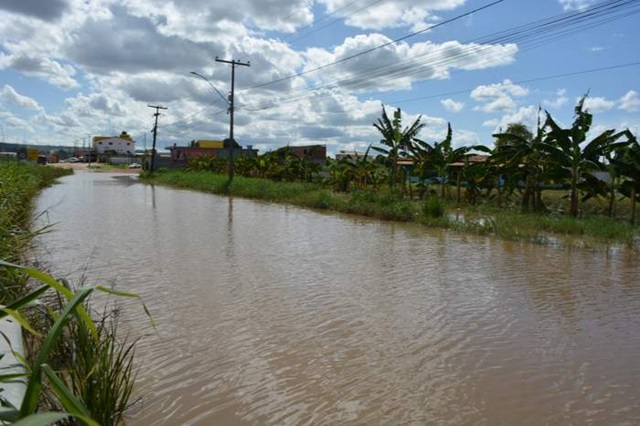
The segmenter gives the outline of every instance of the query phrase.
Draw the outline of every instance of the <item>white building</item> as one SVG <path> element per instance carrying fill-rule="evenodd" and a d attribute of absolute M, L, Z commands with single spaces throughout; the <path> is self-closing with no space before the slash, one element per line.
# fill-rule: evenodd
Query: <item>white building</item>
<path fill-rule="evenodd" d="M 126 132 L 122 132 L 119 137 L 111 137 L 97 136 L 93 138 L 93 148 L 97 153 L 98 155 L 103 154 L 106 152 L 114 151 L 118 155 L 135 155 L 135 143 Z"/>

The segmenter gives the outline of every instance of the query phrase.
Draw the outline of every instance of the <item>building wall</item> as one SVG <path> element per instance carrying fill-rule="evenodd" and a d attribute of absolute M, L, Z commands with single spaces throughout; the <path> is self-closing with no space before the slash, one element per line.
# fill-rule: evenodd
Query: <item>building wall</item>
<path fill-rule="evenodd" d="M 135 152 L 135 142 L 129 139 L 124 139 L 117 137 L 113 137 L 111 138 L 95 138 L 93 144 L 94 142 L 94 149 L 98 154 L 102 154 L 108 151 L 114 151 L 120 154 L 129 154 L 133 155 Z"/>
<path fill-rule="evenodd" d="M 294 155 L 300 158 L 307 156 L 309 156 L 310 161 L 315 164 L 326 165 L 326 145 L 308 145 L 306 146 L 290 146 L 288 147 Z"/>

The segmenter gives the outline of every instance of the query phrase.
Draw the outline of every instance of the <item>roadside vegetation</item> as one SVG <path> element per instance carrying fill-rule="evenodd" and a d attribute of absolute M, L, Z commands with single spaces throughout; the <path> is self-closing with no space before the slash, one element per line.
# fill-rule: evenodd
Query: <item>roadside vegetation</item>
<path fill-rule="evenodd" d="M 441 141 L 430 143 L 417 138 L 424 125 L 419 118 L 408 126 L 403 126 L 400 108 L 390 117 L 384 107 L 380 118 L 373 124 L 380 133 L 381 141 L 371 144 L 364 154 L 355 154 L 339 160 L 328 159 L 324 168 L 313 162 L 311 155 L 297 156 L 287 147 L 255 157 L 240 157 L 235 162 L 236 177 L 232 182 L 225 177 L 226 160 L 206 157 L 192 160 L 186 170 L 162 170 L 153 174 L 143 173 L 142 178 L 148 181 L 215 193 L 239 196 L 368 216 L 388 220 L 408 221 L 465 232 L 496 235 L 501 238 L 549 244 L 585 245 L 618 243 L 636 247 L 640 238 L 636 205 L 640 198 L 640 146 L 635 135 L 628 130 L 610 129 L 589 139 L 593 116 L 584 108 L 585 96 L 575 105 L 573 125 L 564 129 L 548 112 L 540 112 L 537 129 L 531 130 L 520 123 L 511 124 L 503 133 L 496 134 L 493 148 L 479 145 L 455 147 L 451 124 Z"/>
<path fill-rule="evenodd" d="M 47 425 L 56 422 L 61 424 L 108 425 L 123 424 L 124 411 L 128 407 L 135 376 L 133 369 L 134 342 L 121 338 L 117 332 L 117 308 L 108 308 L 98 313 L 93 311 L 88 301 L 91 294 L 98 291 L 123 297 L 138 297 L 133 294 L 119 293 L 100 286 L 83 286 L 75 289 L 64 280 L 55 278 L 35 268 L 20 266 L 28 263 L 27 254 L 34 237 L 47 229 L 34 229 L 32 206 L 34 198 L 41 189 L 54 183 L 55 179 L 72 172 L 66 169 L 47 167 L 11 160 L 2 160 L 0 164 L 0 290 L 0 319 L 10 317 L 22 327 L 25 340 L 25 356 L 15 353 L 22 371 L 0 371 L 0 423 L 7 424 Z M 2 389 L 7 383 L 16 382 L 26 383 L 26 393 L 20 406 L 12 406 L 2 395 Z"/>
<path fill-rule="evenodd" d="M 147 181 L 220 194 L 225 194 L 368 216 L 388 220 L 416 222 L 429 226 L 544 244 L 576 245 L 619 244 L 636 247 L 640 244 L 636 205 L 640 199 L 640 146 L 635 135 L 628 130 L 607 130 L 595 137 L 589 134 L 593 117 L 584 107 L 585 96 L 576 104 L 573 124 L 565 129 L 547 112 L 539 112 L 538 128 L 532 131 L 520 123 L 512 123 L 503 133 L 495 134 L 494 148 L 479 145 L 455 147 L 451 125 L 441 141 L 430 143 L 417 138 L 424 125 L 420 118 L 403 128 L 400 108 L 390 117 L 383 105 L 381 117 L 372 125 L 380 132 L 381 141 L 371 144 L 364 154 L 356 154 L 337 160 L 329 158 L 324 168 L 313 162 L 311 155 L 297 156 L 287 147 L 255 157 L 240 157 L 235 162 L 236 178 L 231 182 L 225 177 L 226 160 L 204 157 L 190 162 L 186 170 L 162 170 L 153 174 L 143 173 L 142 178 Z"/>

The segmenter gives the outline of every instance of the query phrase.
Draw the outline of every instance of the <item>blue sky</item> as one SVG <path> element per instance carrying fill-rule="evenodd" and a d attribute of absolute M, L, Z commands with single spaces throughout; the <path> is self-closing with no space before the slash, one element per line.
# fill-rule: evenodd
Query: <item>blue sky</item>
<path fill-rule="evenodd" d="M 251 62 L 251 67 L 236 67 L 236 138 L 242 145 L 252 144 L 263 152 L 283 145 L 326 144 L 331 154 L 343 149 L 363 149 L 380 139 L 372 125 L 380 115 L 382 106 L 402 109 L 405 125 L 420 116 L 427 125 L 419 137 L 427 141 L 442 140 L 448 122 L 452 123 L 455 145 L 492 144 L 492 133 L 514 121 L 534 126 L 539 107 L 564 124 L 570 124 L 576 99 L 588 92 L 587 106 L 594 115 L 594 134 L 609 128 L 640 130 L 639 29 L 640 0 L 314 0 L 184 0 L 171 2 L 156 0 L 0 0 L 0 137 L 6 142 L 81 145 L 92 135 L 111 135 L 127 130 L 141 146 L 150 146 L 154 112 L 147 104 L 167 106 L 159 121 L 158 145 L 184 144 L 193 139 L 222 139 L 228 135 L 229 123 L 225 101 L 214 91 L 229 93 L 231 66 L 215 62 L 215 57 Z M 192 75 L 191 70 L 206 76 L 212 85 Z"/>

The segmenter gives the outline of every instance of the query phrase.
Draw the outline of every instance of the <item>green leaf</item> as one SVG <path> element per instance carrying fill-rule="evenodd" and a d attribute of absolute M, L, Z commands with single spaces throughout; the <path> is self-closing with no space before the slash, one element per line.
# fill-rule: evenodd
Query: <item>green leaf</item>
<path fill-rule="evenodd" d="M 52 389 L 65 410 L 72 414 L 82 415 L 80 416 L 90 417 L 90 412 L 76 397 L 69 389 L 48 364 L 43 364 L 41 367 L 43 371 L 48 378 Z"/>
<path fill-rule="evenodd" d="M 36 269 L 13 264 L 2 260 L 0 260 L 0 266 L 15 270 L 20 270 L 32 277 L 41 281 L 65 296 L 68 300 L 72 300 L 74 296 L 73 292 L 67 288 L 51 276 Z M 95 340 L 99 339 L 97 329 L 91 318 L 83 307 L 79 306 L 77 312 L 80 316 L 91 332 L 92 335 Z"/>
<path fill-rule="evenodd" d="M 39 395 L 42 386 L 41 369 L 41 365 L 45 363 L 49 355 L 55 344 L 55 342 L 62 332 L 64 327 L 74 314 L 74 312 L 80 308 L 82 303 L 91 293 L 95 289 L 91 288 L 84 288 L 77 291 L 71 301 L 67 304 L 59 317 L 49 331 L 43 342 L 33 367 L 32 374 L 28 384 L 23 403 L 20 410 L 21 416 L 26 416 L 34 413 L 37 407 Z M 90 320 L 92 324 L 95 328 L 95 324 Z"/>
<path fill-rule="evenodd" d="M 31 326 L 24 316 L 17 311 L 8 308 L 4 308 L 0 310 L 9 315 L 19 323 L 21 327 L 25 329 L 34 335 L 40 337 L 41 333 L 38 332 L 34 329 Z"/>
<path fill-rule="evenodd" d="M 49 286 L 45 285 L 35 290 L 16 301 L 7 306 L 5 309 L 8 309 L 16 311 L 21 308 L 28 305 L 39 298 L 40 294 L 41 295 L 49 289 Z M 9 313 L 2 311 L 0 313 L 0 319 L 6 317 Z"/>

